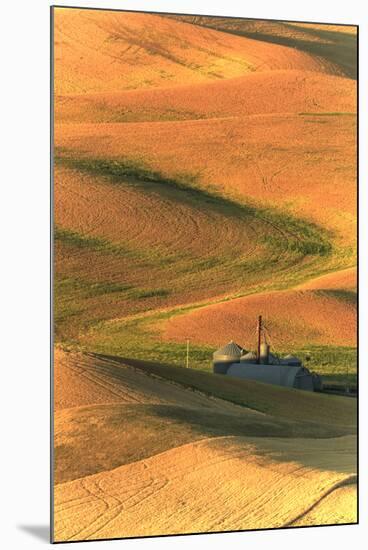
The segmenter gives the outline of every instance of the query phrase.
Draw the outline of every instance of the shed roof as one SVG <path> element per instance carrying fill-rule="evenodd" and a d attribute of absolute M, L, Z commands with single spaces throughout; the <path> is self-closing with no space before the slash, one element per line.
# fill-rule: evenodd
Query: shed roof
<path fill-rule="evenodd" d="M 282 359 L 282 363 L 285 364 L 291 364 L 295 366 L 296 365 L 301 365 L 302 361 L 297 357 L 290 354 L 288 354 Z"/>

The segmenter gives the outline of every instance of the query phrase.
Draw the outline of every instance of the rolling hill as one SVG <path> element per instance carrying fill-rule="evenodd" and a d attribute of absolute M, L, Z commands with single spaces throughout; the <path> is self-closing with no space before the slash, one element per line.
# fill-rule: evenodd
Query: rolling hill
<path fill-rule="evenodd" d="M 101 160 L 135 164 L 143 163 L 147 170 L 158 172 L 167 179 L 189 179 L 194 186 L 233 198 L 237 202 L 277 209 L 311 221 L 329 230 L 339 246 L 355 246 L 356 178 L 355 162 L 356 156 L 356 115 L 327 114 L 253 116 L 179 121 L 96 124 L 75 124 L 59 125 L 56 129 L 56 143 L 58 155 L 62 158 L 81 159 L 86 163 Z M 355 253 L 350 249 L 350 256 Z"/>
<path fill-rule="evenodd" d="M 311 71 L 283 69 L 264 72 L 253 72 L 245 76 L 206 82 L 195 85 L 189 84 L 158 88 L 70 95 L 58 97 L 56 104 L 56 116 L 59 122 L 97 123 L 116 122 L 144 122 L 151 121 L 204 119 L 252 115 L 258 115 L 284 113 L 353 113 L 356 109 L 354 94 L 357 84 L 349 79 Z"/>
<path fill-rule="evenodd" d="M 55 541 L 356 522 L 356 400 L 299 391 L 209 374 L 212 351 L 230 339 L 252 348 L 256 316 L 263 314 L 276 351 L 311 355 L 310 366 L 326 378 L 342 384 L 356 383 L 356 155 L 357 149 L 356 28 L 204 17 L 54 8 L 55 117 L 54 138 L 54 288 L 55 310 L 54 421 Z M 185 370 L 186 340 L 190 339 L 190 367 Z"/>
<path fill-rule="evenodd" d="M 255 39 L 267 43 L 282 45 L 296 49 L 301 52 L 305 52 L 309 54 L 327 70 L 346 75 L 350 78 L 357 78 L 357 27 L 348 25 L 338 25 L 314 23 L 303 23 L 283 21 L 228 18 L 199 16 L 186 16 L 184 20 L 207 28 L 211 28 L 239 36 Z"/>
<path fill-rule="evenodd" d="M 281 349 L 303 346 L 307 341 L 309 345 L 320 345 L 326 342 L 336 346 L 356 346 L 357 335 L 356 330 L 356 291 L 343 288 L 324 288 L 320 288 L 317 282 L 313 282 L 313 289 L 309 289 L 312 283 L 305 283 L 309 290 L 289 290 L 248 296 L 197 309 L 187 314 L 175 316 L 166 323 L 165 337 L 171 339 L 188 339 L 220 347 L 221 343 L 231 340 L 254 343 L 255 318 L 262 313 L 267 322 L 272 339 Z M 216 333 L 212 330 L 216 325 Z"/>
<path fill-rule="evenodd" d="M 296 398 L 301 415 L 293 402 L 295 390 L 273 388 L 254 382 L 240 381 L 235 390 L 232 380 L 218 380 L 211 374 L 212 396 L 200 391 L 201 378 L 185 369 L 179 369 L 186 378 L 174 384 L 171 370 L 161 366 L 159 378 L 153 365 L 130 366 L 119 360 L 87 354 L 67 353 L 57 349 L 56 364 L 55 467 L 55 540 L 77 540 L 197 531 L 212 531 L 283 526 L 302 521 L 313 512 L 314 522 L 331 523 L 338 517 L 330 502 L 339 498 L 339 522 L 354 517 L 355 502 L 344 491 L 353 489 L 355 481 L 354 401 L 309 394 Z M 281 409 L 273 408 L 271 415 L 261 412 L 265 404 L 265 389 L 275 396 L 267 401 L 273 406 L 278 402 Z M 256 410 L 234 404 L 237 398 L 243 398 L 247 390 Z M 230 391 L 224 401 L 216 396 L 225 389 L 227 385 Z M 201 505 L 210 494 L 211 507 Z M 294 420 L 287 420 L 291 408 L 294 414 Z M 314 422 L 323 415 L 324 424 Z M 190 391 L 188 382 L 198 388 Z M 260 501 L 256 509 L 251 503 Z"/>
<path fill-rule="evenodd" d="M 185 22 L 160 15 L 128 12 L 99 12 L 94 10 L 57 8 L 55 20 L 55 96 L 77 93 L 115 91 L 173 85 L 185 82 L 191 83 L 235 77 L 251 72 L 288 68 L 317 70 L 324 72 L 329 70 L 308 54 L 291 48 L 246 38 L 233 36 L 215 30 L 197 27 Z"/>
<path fill-rule="evenodd" d="M 336 513 L 329 515 L 322 501 L 342 487 L 354 482 L 354 476 L 304 468 L 294 462 L 276 463 L 269 457 L 260 457 L 251 449 L 243 448 L 244 440 L 226 439 L 203 441 L 176 448 L 141 462 L 123 466 L 119 468 L 66 483 L 56 487 L 56 540 L 90 540 L 120 536 L 123 530 L 125 536 L 145 536 L 200 532 L 213 532 L 288 526 L 304 517 L 314 505 L 316 499 L 320 503 L 318 512 L 314 507 L 316 522 L 328 524 L 335 523 Z M 355 514 L 348 509 L 340 514 L 342 522 L 348 517 L 355 520 Z M 219 463 L 222 471 L 221 485 L 213 480 L 218 476 Z M 83 514 L 76 515 L 76 510 L 83 508 Z"/>

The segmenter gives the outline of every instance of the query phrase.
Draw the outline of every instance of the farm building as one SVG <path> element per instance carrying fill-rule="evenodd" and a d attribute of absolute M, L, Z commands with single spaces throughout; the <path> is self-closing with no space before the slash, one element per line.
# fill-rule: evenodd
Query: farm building
<path fill-rule="evenodd" d="M 244 350 L 238 345 L 232 341 L 227 344 L 218 350 L 213 354 L 213 368 L 215 373 L 222 374 L 226 374 L 228 367 L 233 363 L 239 362 L 240 359 Z"/>
<path fill-rule="evenodd" d="M 233 363 L 228 369 L 226 374 L 230 376 L 267 383 L 310 391 L 314 391 L 313 375 L 311 374 L 309 370 L 302 366 L 297 367 L 285 365 L 268 365 Z"/>
<path fill-rule="evenodd" d="M 262 321 L 260 316 L 258 327 L 258 346 L 257 353 L 251 351 L 248 352 L 237 344 L 232 341 L 213 353 L 213 372 L 217 374 L 257 381 L 287 387 L 310 391 L 320 390 L 322 385 L 319 376 L 309 371 L 298 358 L 291 355 L 287 355 L 281 359 L 270 352 L 270 346 L 266 343 L 261 343 L 262 333 Z"/>

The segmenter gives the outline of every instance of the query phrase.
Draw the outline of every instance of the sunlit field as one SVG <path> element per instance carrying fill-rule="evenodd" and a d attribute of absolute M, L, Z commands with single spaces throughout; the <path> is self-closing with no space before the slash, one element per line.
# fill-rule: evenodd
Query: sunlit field
<path fill-rule="evenodd" d="M 356 522 L 356 398 L 307 392 L 212 374 L 212 353 L 231 339 L 250 351 L 256 347 L 256 319 L 263 315 L 274 355 L 296 354 L 329 385 L 346 392 L 357 386 L 357 167 L 356 28 L 347 26 L 54 8 L 54 227 L 55 541 L 78 540 Z"/>

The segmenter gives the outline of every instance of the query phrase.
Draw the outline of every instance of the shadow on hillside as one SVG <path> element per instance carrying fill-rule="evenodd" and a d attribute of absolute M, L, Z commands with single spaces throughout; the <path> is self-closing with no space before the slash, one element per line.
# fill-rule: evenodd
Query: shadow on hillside
<path fill-rule="evenodd" d="M 260 457 L 275 460 L 279 462 L 287 462 L 294 461 L 307 467 L 312 466 L 316 468 L 324 469 L 323 458 L 335 452 L 339 453 L 339 441 L 335 450 L 334 443 L 329 443 L 327 440 L 340 435 L 344 435 L 340 430 L 330 429 L 319 429 L 319 425 L 312 423 L 300 423 L 284 421 L 270 417 L 257 420 L 246 416 L 220 413 L 171 405 L 154 405 L 149 407 L 150 414 L 157 416 L 170 424 L 173 422 L 182 424 L 191 428 L 208 437 L 246 437 L 247 439 L 240 446 L 235 440 L 233 446 L 230 440 L 226 446 L 231 457 L 243 455 L 247 443 L 255 448 L 255 454 Z M 333 470 L 341 472 L 354 471 L 354 461 L 338 459 L 334 461 Z M 356 452 L 356 444 L 354 440 L 346 439 L 341 445 L 341 454 L 354 456 Z M 304 439 L 315 439 L 312 450 L 307 442 L 303 443 Z M 218 444 L 222 447 L 222 441 L 218 440 L 214 445 Z"/>
<path fill-rule="evenodd" d="M 247 414 L 248 411 L 239 409 L 239 414 L 234 414 L 202 408 L 193 408 L 166 404 L 150 406 L 150 413 L 166 422 L 173 422 L 191 427 L 192 431 L 211 437 L 227 437 L 231 436 L 238 437 L 299 439 L 303 438 L 324 439 L 346 435 L 346 430 L 311 422 L 295 422 L 266 415 L 257 417 L 252 414 Z"/>
<path fill-rule="evenodd" d="M 294 48 L 315 56 L 321 57 L 338 66 L 344 76 L 353 79 L 357 79 L 357 37 L 346 33 L 342 33 L 335 31 L 304 27 L 297 27 L 290 23 L 278 22 L 285 31 L 285 35 L 275 30 L 275 34 L 260 32 L 250 26 L 248 20 L 226 19 L 219 20 L 207 18 L 196 18 L 198 19 L 191 23 L 214 29 L 224 32 L 235 35 Z M 310 36 L 311 40 L 288 36 L 287 33 L 294 30 Z"/>
<path fill-rule="evenodd" d="M 234 34 L 239 34 L 246 37 L 294 48 L 305 52 L 312 55 L 321 57 L 338 66 L 342 72 L 344 76 L 353 79 L 357 79 L 357 41 L 355 36 L 331 31 L 326 31 L 311 29 L 302 29 L 306 32 L 320 38 L 321 42 L 310 41 L 283 36 L 276 36 L 252 32 L 237 32 Z"/>

